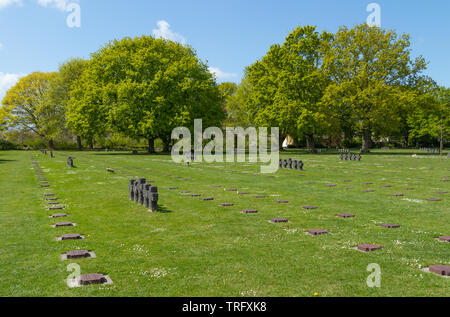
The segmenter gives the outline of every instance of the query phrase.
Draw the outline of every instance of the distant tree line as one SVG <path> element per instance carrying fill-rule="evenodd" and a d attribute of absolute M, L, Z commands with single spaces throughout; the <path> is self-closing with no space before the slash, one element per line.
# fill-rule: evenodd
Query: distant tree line
<path fill-rule="evenodd" d="M 440 143 L 442 147 L 450 135 L 450 89 L 438 86 L 432 79 L 423 74 L 428 64 L 422 56 L 412 59 L 409 36 L 362 24 L 351 28 L 341 27 L 337 33 L 320 32 L 313 26 L 300 26 L 290 33 L 283 44 L 272 45 L 264 57 L 245 69 L 245 76 L 240 84 L 228 83 L 218 84 L 205 63 L 199 60 L 192 48 L 172 41 L 145 36 L 111 41 L 90 56 L 89 60 L 74 58 L 62 64 L 57 72 L 51 73 L 36 72 L 24 77 L 7 92 L 0 108 L 0 128 L 6 136 L 31 133 L 47 143 L 53 149 L 55 140 L 64 136 L 74 138 L 79 149 L 86 147 L 92 148 L 102 140 L 119 138 L 138 145 L 144 141 L 149 152 L 155 152 L 155 140 L 159 141 L 164 151 L 170 151 L 172 130 L 179 126 L 193 127 L 194 119 L 203 118 L 203 126 L 233 126 L 280 127 L 280 144 L 288 136 L 292 137 L 297 145 L 303 144 L 310 150 L 325 142 L 329 146 L 349 146 L 359 139 L 362 152 L 369 152 L 373 141 L 384 140 L 388 142 L 399 139 L 402 146 L 423 146 Z"/>

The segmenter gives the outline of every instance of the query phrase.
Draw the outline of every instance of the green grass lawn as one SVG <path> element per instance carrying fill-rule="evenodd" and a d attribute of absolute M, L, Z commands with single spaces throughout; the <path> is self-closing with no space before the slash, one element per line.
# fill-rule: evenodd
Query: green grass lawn
<path fill-rule="evenodd" d="M 375 152 L 358 162 L 339 161 L 338 155 L 309 155 L 294 150 L 281 155 L 305 161 L 305 172 L 279 170 L 274 179 L 258 173 L 260 168 L 254 164 L 195 164 L 190 167 L 173 163 L 168 156 L 131 155 L 117 152 L 82 152 L 70 153 L 75 159 L 75 169 L 66 167 L 67 153 L 56 152 L 53 159 L 38 152 L 32 152 L 52 187 L 48 189 L 41 188 L 32 164 L 31 152 L 0 152 L 0 179 L 1 189 L 0 212 L 0 296 L 284 296 L 371 296 L 450 296 L 450 279 L 420 270 L 434 264 L 450 265 L 450 244 L 438 241 L 439 236 L 450 235 L 450 213 L 449 194 L 437 194 L 438 191 L 450 192 L 449 183 L 440 181 L 450 175 L 450 160 L 422 153 L 416 158 L 403 151 Z M 128 182 L 131 177 L 145 177 L 159 187 L 161 212 L 150 213 L 143 207 L 128 200 Z M 79 263 L 82 273 L 102 273 L 110 276 L 115 284 L 71 289 L 66 285 L 67 265 L 72 262 Z M 62 220 L 77 223 L 75 228 L 53 228 L 49 225 L 61 221 L 48 218 L 53 212 L 47 210 L 43 193 L 56 192 L 70 217 Z M 370 273 L 366 269 L 370 263 L 379 263 L 382 273 L 382 288 L 369 288 L 365 282 Z M 59 255 L 75 249 L 93 250 L 98 258 L 62 262 Z M 353 249 L 362 242 L 380 244 L 384 248 L 368 254 Z M 56 237 L 65 233 L 81 233 L 87 239 L 75 241 L 55 241 Z M 205 197 L 215 197 L 214 202 L 179 194 L 183 189 Z M 313 236 L 304 233 L 310 229 L 327 229 L 329 235 Z M 273 224 L 268 221 L 275 217 L 288 218 L 289 224 Z M 396 223 L 402 226 L 398 229 L 383 229 L 380 223 Z M 236 188 L 251 195 L 239 195 L 235 192 L 226 192 L 223 188 Z M 335 216 L 339 213 L 353 213 L 356 218 L 342 219 Z M 239 213 L 244 209 L 257 209 L 260 213 L 249 215 Z M 316 205 L 318 210 L 304 210 L 303 205 Z M 234 207 L 219 207 L 219 203 L 233 203 Z M 288 200 L 289 204 L 276 204 L 279 199 Z M 255 199 L 252 195 L 266 195 L 265 199 Z M 106 167 L 114 168 L 116 173 L 107 173 Z M 393 193 L 404 193 L 405 197 L 393 197 Z M 427 198 L 442 198 L 437 202 L 429 202 Z M 376 190 L 366 194 L 365 189 Z M 326 184 L 338 184 L 331 188 Z"/>

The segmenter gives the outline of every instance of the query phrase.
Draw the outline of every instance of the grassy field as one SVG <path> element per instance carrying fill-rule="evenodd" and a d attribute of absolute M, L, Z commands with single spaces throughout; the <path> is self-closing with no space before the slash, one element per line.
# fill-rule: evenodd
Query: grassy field
<path fill-rule="evenodd" d="M 0 178 L 1 190 L 0 213 L 0 296 L 273 296 L 369 296 L 450 296 L 450 279 L 420 270 L 434 264 L 450 265 L 450 244 L 438 241 L 439 236 L 450 235 L 450 207 L 448 195 L 435 192 L 450 192 L 449 183 L 440 180 L 450 177 L 450 160 L 422 153 L 414 159 L 409 152 L 396 151 L 374 152 L 359 162 L 339 161 L 337 154 L 309 155 L 294 150 L 281 156 L 304 160 L 305 172 L 281 170 L 272 178 L 260 174 L 256 164 L 195 164 L 191 167 L 173 164 L 169 156 L 132 155 L 128 153 L 96 152 L 56 153 L 53 159 L 38 152 L 0 152 Z M 152 213 L 128 199 L 128 180 L 132 177 L 145 177 L 159 188 L 161 212 Z M 67 265 L 72 262 L 80 264 L 82 273 L 105 273 L 112 278 L 115 284 L 71 289 L 66 285 Z M 61 220 L 50 219 L 43 193 L 57 193 L 76 228 L 56 228 L 49 226 Z M 367 266 L 372 263 L 380 264 L 383 282 L 379 289 L 366 286 Z M 93 250 L 98 258 L 62 262 L 59 255 L 75 249 Z M 32 164 L 32 153 L 51 185 L 49 189 L 41 188 Z M 366 253 L 353 249 L 360 243 L 374 243 L 383 246 L 382 250 Z M 76 241 L 56 241 L 55 237 L 65 233 L 81 233 L 87 239 Z M 215 197 L 214 202 L 179 194 L 183 189 L 207 197 Z M 310 229 L 327 229 L 329 235 L 311 236 L 304 232 Z M 275 217 L 288 218 L 289 224 L 273 224 L 268 221 Z M 380 223 L 396 223 L 402 226 L 398 229 L 383 229 Z M 75 169 L 68 168 L 65 161 L 68 155 L 75 157 Z M 239 195 L 235 192 L 226 192 L 223 188 L 236 188 L 251 195 Z M 335 216 L 339 213 L 353 213 L 356 218 L 342 219 Z M 259 213 L 250 215 L 239 213 L 244 209 L 257 209 Z M 304 210 L 303 205 L 316 205 L 318 210 Z M 218 207 L 220 203 L 233 203 L 234 207 Z M 276 200 L 288 200 L 289 204 L 277 204 Z M 114 168 L 116 173 L 107 173 L 106 167 Z M 266 195 L 265 199 L 256 199 L 252 195 Z M 403 193 L 405 197 L 392 197 L 396 193 Z M 432 203 L 428 198 L 441 198 Z"/>

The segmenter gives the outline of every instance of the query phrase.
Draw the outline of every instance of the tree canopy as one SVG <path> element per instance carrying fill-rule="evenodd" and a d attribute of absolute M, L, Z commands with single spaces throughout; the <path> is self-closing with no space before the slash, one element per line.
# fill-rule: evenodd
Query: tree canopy
<path fill-rule="evenodd" d="M 414 84 L 421 77 L 421 73 L 426 67 L 426 61 L 420 56 L 413 61 L 411 57 L 409 36 L 405 34 L 398 36 L 396 32 L 361 24 L 351 29 L 340 27 L 329 47 L 325 49 L 324 64 L 324 71 L 331 82 L 327 88 L 324 97 L 323 102 L 332 109 L 332 113 L 340 115 L 345 114 L 362 134 L 362 152 L 369 151 L 373 131 L 376 130 L 387 135 L 396 127 L 400 126 L 400 120 L 397 109 L 412 103 L 414 95 L 408 87 Z"/>
<path fill-rule="evenodd" d="M 31 131 L 49 142 L 51 147 L 54 136 L 54 132 L 51 128 L 57 118 L 52 111 L 47 111 L 45 101 L 50 81 L 56 77 L 57 73 L 46 73 L 36 72 L 20 79 L 18 83 L 8 91 L 2 102 L 3 106 L 2 109 L 4 121 L 10 126 L 14 126 L 25 131 Z"/>
<path fill-rule="evenodd" d="M 68 123 L 81 134 L 90 136 L 95 133 L 100 133 L 107 122 L 110 129 L 136 139 L 143 138 L 148 139 L 150 145 L 155 138 L 161 138 L 164 142 L 167 151 L 172 130 L 179 126 L 192 126 L 195 118 L 201 118 L 206 125 L 219 125 L 224 117 L 222 106 L 222 97 L 213 77 L 208 71 L 207 65 L 198 60 L 194 51 L 189 47 L 170 41 L 149 36 L 143 36 L 138 38 L 127 38 L 110 42 L 93 55 L 72 93 L 73 99 L 69 108 Z M 149 150 L 153 150 L 151 144 Z"/>

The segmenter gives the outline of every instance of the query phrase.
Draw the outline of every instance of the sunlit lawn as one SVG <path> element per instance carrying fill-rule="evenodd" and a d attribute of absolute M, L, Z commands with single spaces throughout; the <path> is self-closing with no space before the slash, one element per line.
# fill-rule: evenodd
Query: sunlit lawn
<path fill-rule="evenodd" d="M 1 190 L 0 213 L 0 296 L 312 296 L 317 293 L 321 296 L 448 296 L 450 292 L 450 279 L 420 270 L 434 264 L 450 264 L 450 244 L 438 241 L 439 236 L 450 235 L 450 207 L 448 195 L 435 192 L 450 192 L 449 183 L 440 180 L 450 178 L 450 160 L 420 153 L 416 159 L 410 155 L 416 152 L 394 151 L 374 152 L 359 162 L 339 161 L 337 154 L 307 155 L 300 151 L 290 151 L 281 156 L 304 160 L 306 171 L 279 170 L 272 179 L 260 173 L 257 164 L 228 163 L 177 165 L 166 155 L 133 155 L 123 152 L 74 152 L 75 168 L 66 167 L 67 153 L 56 152 L 53 159 L 39 152 L 0 152 L 0 178 Z M 143 207 L 128 200 L 128 182 L 131 177 L 145 177 L 159 188 L 161 212 L 150 213 Z M 115 284 L 71 289 L 66 285 L 67 265 L 73 262 L 80 264 L 82 273 L 104 273 L 111 277 Z M 45 192 L 57 193 L 70 217 L 65 220 L 78 224 L 73 228 L 51 228 L 51 224 L 61 221 L 48 218 L 53 212 L 46 210 Z M 369 288 L 365 282 L 370 273 L 366 269 L 370 263 L 379 263 L 382 273 L 382 288 Z M 75 249 L 93 250 L 98 258 L 62 262 L 59 255 Z M 41 188 L 32 165 L 32 153 L 52 186 L 48 189 Z M 384 249 L 369 253 L 358 252 L 354 247 L 363 243 L 380 244 Z M 65 233 L 81 233 L 87 239 L 75 241 L 55 241 L 56 237 Z M 310 229 L 326 229 L 330 234 L 312 237 L 304 232 Z M 268 221 L 276 217 L 288 218 L 288 224 L 273 224 Z M 202 195 L 199 199 L 179 194 L 183 189 Z M 401 224 L 399 229 L 383 229 L 381 223 Z M 353 213 L 356 218 L 342 219 L 335 216 L 339 213 Z M 224 188 L 236 188 L 250 195 L 225 192 Z M 258 214 L 245 215 L 240 212 L 244 209 L 258 209 Z M 318 206 L 317 210 L 304 210 L 305 205 Z M 233 207 L 219 207 L 219 203 L 234 203 Z M 215 201 L 203 201 L 201 197 L 214 197 Z M 277 204 L 276 200 L 288 200 L 289 204 Z M 266 195 L 265 199 L 256 199 L 252 195 Z M 115 168 L 115 173 L 106 172 L 107 167 Z M 392 197 L 396 193 L 403 193 L 405 197 Z M 436 203 L 428 198 L 441 198 Z"/>

